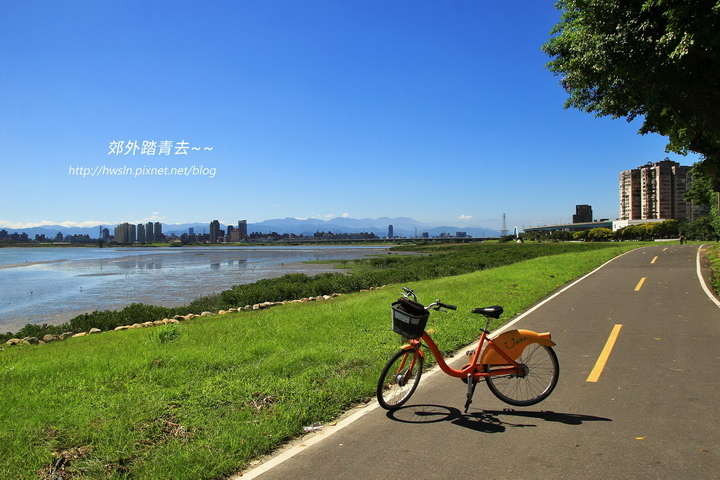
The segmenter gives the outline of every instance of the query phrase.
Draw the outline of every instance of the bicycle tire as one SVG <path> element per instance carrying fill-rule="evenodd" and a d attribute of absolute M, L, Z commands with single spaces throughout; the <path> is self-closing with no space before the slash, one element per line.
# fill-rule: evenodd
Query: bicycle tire
<path fill-rule="evenodd" d="M 376 395 L 380 406 L 388 410 L 395 410 L 401 407 L 412 395 L 416 389 L 421 377 L 424 360 L 419 351 L 411 349 L 409 350 L 401 350 L 394 354 L 383 369 L 378 382 Z"/>
<path fill-rule="evenodd" d="M 516 362 L 526 368 L 526 372 L 523 376 L 511 375 L 491 376 L 487 377 L 487 386 L 494 395 L 503 402 L 516 406 L 529 406 L 540 402 L 549 396 L 556 386 L 559 375 L 559 363 L 553 348 L 536 343 L 534 343 L 525 348 L 525 349 Z"/>

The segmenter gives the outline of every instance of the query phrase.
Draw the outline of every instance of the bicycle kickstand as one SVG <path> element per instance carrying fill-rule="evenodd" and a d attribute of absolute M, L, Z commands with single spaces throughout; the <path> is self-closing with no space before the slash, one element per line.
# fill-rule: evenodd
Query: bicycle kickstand
<path fill-rule="evenodd" d="M 467 386 L 468 388 L 467 393 L 467 397 L 465 405 L 464 413 L 467 413 L 470 405 L 472 403 L 472 399 L 475 389 L 477 383 L 474 378 L 473 374 L 467 374 Z"/>

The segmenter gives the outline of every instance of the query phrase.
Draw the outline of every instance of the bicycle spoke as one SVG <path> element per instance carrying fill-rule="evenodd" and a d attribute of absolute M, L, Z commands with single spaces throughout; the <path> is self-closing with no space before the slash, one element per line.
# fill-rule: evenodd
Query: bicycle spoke
<path fill-rule="evenodd" d="M 421 355 L 414 350 L 401 350 L 392 357 L 384 369 L 379 380 L 377 390 L 377 397 L 378 401 L 382 407 L 391 410 L 397 409 L 407 401 L 413 393 L 419 382 L 422 373 L 423 359 Z"/>
<path fill-rule="evenodd" d="M 517 363 L 525 369 L 525 373 L 521 375 L 506 375 L 489 377 L 487 382 L 490 390 L 501 400 L 512 405 L 525 406 L 540 402 L 550 394 L 556 385 L 559 369 L 557 358 L 551 348 L 538 344 L 532 344 L 527 347 L 521 356 L 517 359 Z"/>

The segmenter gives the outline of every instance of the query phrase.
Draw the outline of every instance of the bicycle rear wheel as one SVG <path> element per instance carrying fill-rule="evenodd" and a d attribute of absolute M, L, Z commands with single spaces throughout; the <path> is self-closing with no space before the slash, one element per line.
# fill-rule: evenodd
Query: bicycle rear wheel
<path fill-rule="evenodd" d="M 513 375 L 491 376 L 487 377 L 487 386 L 496 397 L 508 404 L 518 406 L 528 406 L 538 403 L 546 398 L 551 394 L 557 383 L 559 375 L 559 363 L 556 355 L 552 348 L 536 343 L 527 346 L 516 362 L 524 368 L 525 372 L 521 375 Z"/>
<path fill-rule="evenodd" d="M 380 405 L 387 410 L 394 410 L 402 406 L 411 397 L 418 385 L 422 374 L 422 369 L 424 360 L 419 351 L 411 349 L 409 350 L 400 350 L 390 359 L 384 368 L 380 376 L 377 387 L 377 399 Z"/>

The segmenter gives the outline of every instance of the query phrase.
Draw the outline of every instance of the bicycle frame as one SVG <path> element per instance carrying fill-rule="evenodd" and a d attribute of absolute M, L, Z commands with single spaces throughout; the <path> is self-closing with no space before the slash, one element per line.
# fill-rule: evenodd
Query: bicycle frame
<path fill-rule="evenodd" d="M 484 377 L 504 375 L 523 376 L 525 372 L 523 367 L 515 361 L 527 345 L 538 343 L 548 346 L 556 345 L 550 338 L 550 333 L 538 333 L 527 330 L 515 330 L 503 333 L 494 339 L 489 338 L 487 329 L 483 329 L 477 347 L 471 357 L 470 363 L 460 369 L 454 369 L 448 365 L 436 344 L 426 331 L 420 338 L 411 340 L 401 348 L 405 350 L 415 350 L 424 358 L 424 351 L 420 348 L 423 342 L 428 347 L 443 372 L 450 376 L 463 379 L 467 379 L 470 374 L 476 382 Z"/>

